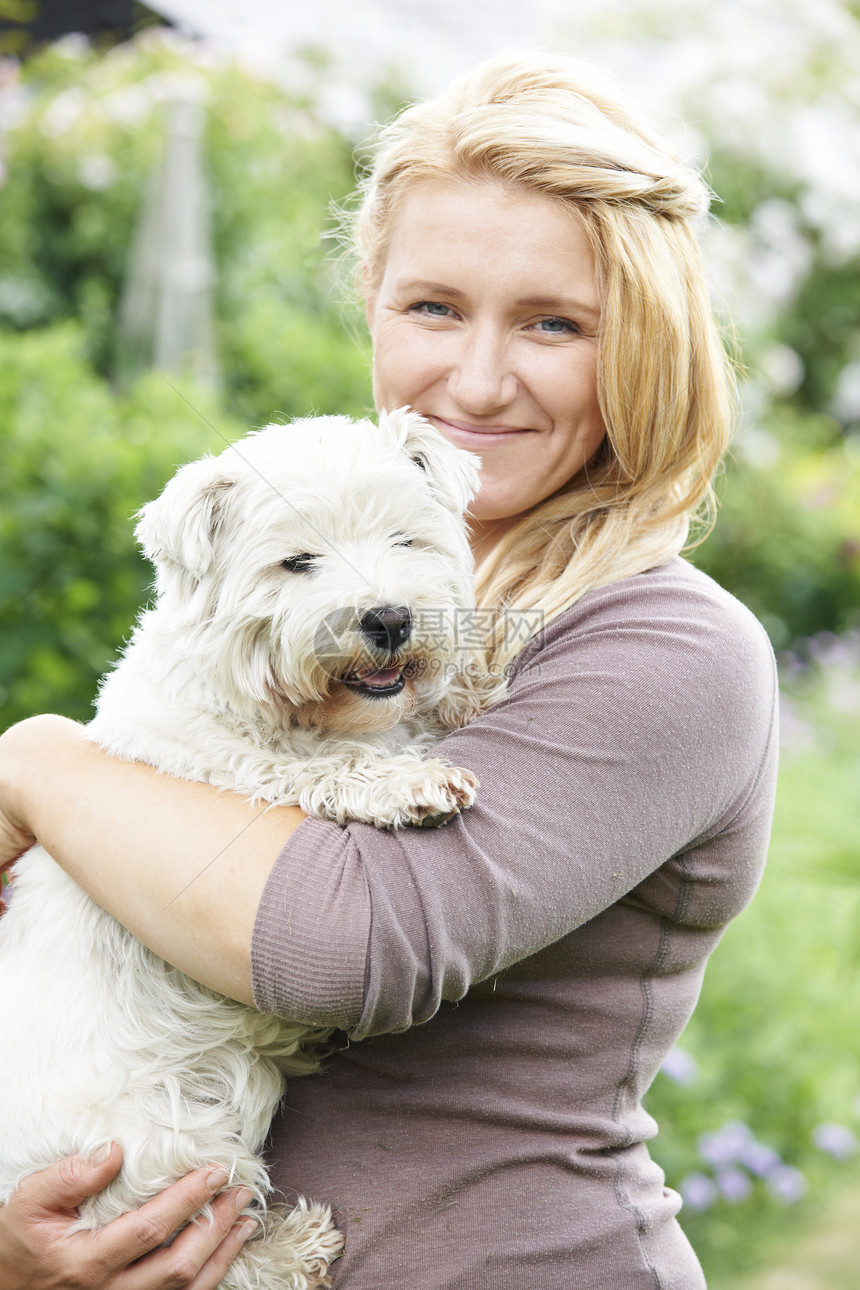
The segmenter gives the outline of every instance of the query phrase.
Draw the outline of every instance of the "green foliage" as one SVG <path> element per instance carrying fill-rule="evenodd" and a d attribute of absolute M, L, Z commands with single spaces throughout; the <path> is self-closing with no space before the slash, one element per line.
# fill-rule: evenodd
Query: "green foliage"
<path fill-rule="evenodd" d="M 116 302 L 145 178 L 158 157 L 159 132 L 133 123 L 134 115 L 155 106 L 134 97 L 137 79 L 122 74 L 127 58 L 120 48 L 101 60 L 93 54 L 73 56 L 54 46 L 35 59 L 17 110 L 22 118 L 7 136 L 5 150 L 6 175 L 2 190 L 3 218 L 0 222 L 0 299 L 6 324 L 22 328 L 45 325 L 63 317 L 79 317 L 84 323 L 89 351 L 103 366 L 107 363 Z M 165 71 L 164 59 L 156 56 L 151 71 Z"/>
<path fill-rule="evenodd" d="M 758 1140 L 803 1174 L 808 1192 L 793 1206 L 779 1201 L 751 1174 L 751 1196 L 732 1204 L 722 1198 L 699 1213 L 685 1206 L 681 1220 L 704 1264 L 711 1290 L 727 1290 L 761 1258 L 761 1234 L 773 1239 L 812 1224 L 856 1168 L 856 1158 L 840 1162 L 815 1145 L 812 1132 L 821 1124 L 837 1122 L 860 1134 L 860 1047 L 860 958 L 856 949 L 860 915 L 860 808 L 856 730 L 860 699 L 860 657 L 844 664 L 837 659 L 805 670 L 787 685 L 784 748 L 768 871 L 754 903 L 732 924 L 709 966 L 700 1003 L 680 1045 L 698 1061 L 699 1077 L 684 1086 L 661 1074 L 649 1094 L 648 1107 L 661 1126 L 652 1150 L 675 1188 L 692 1172 L 707 1170 L 700 1153 L 700 1138 L 733 1120 L 749 1125 Z"/>
<path fill-rule="evenodd" d="M 716 197 L 714 209 L 720 220 L 732 225 L 745 224 L 751 219 L 759 205 L 777 195 L 796 199 L 798 186 L 790 177 L 768 174 L 757 160 L 746 156 L 739 156 L 736 151 L 729 151 L 724 147 L 716 146 L 709 152 L 706 176 L 709 185 Z"/>
<path fill-rule="evenodd" d="M 853 256 L 847 261 L 836 265 L 823 262 L 806 279 L 801 286 L 794 307 L 781 318 L 777 330 L 778 336 L 798 353 L 804 364 L 805 374 L 799 393 L 799 402 L 811 409 L 827 407 L 833 398 L 840 372 L 847 364 L 860 356 L 860 256 Z"/>
<path fill-rule="evenodd" d="M 255 424 L 270 419 L 275 411 L 284 416 L 301 416 L 312 412 L 363 415 L 370 407 L 369 352 L 342 318 L 335 265 L 321 243 L 321 233 L 334 230 L 329 205 L 344 198 L 354 184 L 350 150 L 344 138 L 318 122 L 308 109 L 289 103 L 273 86 L 241 85 L 233 78 L 214 95 L 209 112 L 208 168 L 213 192 L 213 233 L 219 276 L 217 309 L 219 350 L 225 383 L 225 397 L 238 415 Z"/>
<path fill-rule="evenodd" d="M 860 441 L 844 438 L 829 418 L 804 417 L 785 407 L 779 414 L 775 432 L 763 427 L 753 441 L 772 461 L 758 466 L 743 454 L 743 440 L 716 489 L 721 500 L 717 527 L 691 559 L 748 605 L 764 623 L 777 649 L 825 628 L 844 632 L 856 622 L 860 605 Z M 807 445 L 796 441 L 801 434 L 810 441 Z"/>
<path fill-rule="evenodd" d="M 311 411 L 364 411 L 369 403 L 369 359 L 340 314 L 333 267 L 320 242 L 331 200 L 344 198 L 353 183 L 350 149 L 343 137 L 315 117 L 309 105 L 231 67 L 209 67 L 194 59 L 190 47 L 150 33 L 103 56 L 51 46 L 28 65 L 25 93 L 16 107 L 22 118 L 7 136 L 0 230 L 0 325 L 22 329 L 44 326 L 66 317 L 81 320 L 87 353 L 97 371 L 110 376 L 117 364 L 115 320 L 145 185 L 161 155 L 164 137 L 163 104 L 178 92 L 199 96 L 207 107 L 206 169 L 209 177 L 214 256 L 218 267 L 217 340 L 228 406 L 249 423 L 262 424 L 275 414 L 304 415 Z"/>
<path fill-rule="evenodd" d="M 0 334 L 0 450 L 5 465 L 0 479 L 0 684 L 3 726 L 40 710 L 55 710 L 85 721 L 90 715 L 98 677 L 106 670 L 127 635 L 153 575 L 135 548 L 132 517 L 143 503 L 156 495 L 179 464 L 208 450 L 218 452 L 224 441 L 158 374 L 149 374 L 119 399 L 89 365 L 80 327 L 67 323 L 24 335 Z M 201 391 L 185 390 L 187 397 L 229 441 L 242 429 L 207 402 Z"/>
<path fill-rule="evenodd" d="M 316 413 L 362 416 L 372 413 L 369 352 L 337 330 L 330 317 L 316 315 L 279 300 L 274 294 L 257 293 L 231 327 L 228 341 L 231 377 L 227 396 L 231 409 L 251 425 Z"/>

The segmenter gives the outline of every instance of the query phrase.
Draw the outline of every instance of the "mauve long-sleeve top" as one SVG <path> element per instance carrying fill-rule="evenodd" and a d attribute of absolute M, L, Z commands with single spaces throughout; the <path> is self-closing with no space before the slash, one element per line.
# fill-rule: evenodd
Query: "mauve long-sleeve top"
<path fill-rule="evenodd" d="M 337 1290 L 702 1290 L 703 1274 L 675 1218 L 680 1204 L 644 1145 L 657 1128 L 640 1101 L 694 1009 L 706 960 L 728 923 L 751 899 L 760 878 L 770 831 L 777 757 L 775 666 L 766 635 L 747 609 L 681 559 L 589 594 L 529 643 L 517 660 L 506 697 L 471 726 L 444 739 L 438 752 L 478 774 L 477 805 L 441 830 L 386 832 L 307 819 L 293 835 L 275 865 L 259 910 L 252 951 L 256 1002 L 262 1010 L 344 1031 L 342 1045 L 319 1074 L 291 1082 L 270 1143 L 273 1182 L 291 1199 L 300 1194 L 330 1201 L 346 1237 L 346 1255 L 332 1269 Z"/>

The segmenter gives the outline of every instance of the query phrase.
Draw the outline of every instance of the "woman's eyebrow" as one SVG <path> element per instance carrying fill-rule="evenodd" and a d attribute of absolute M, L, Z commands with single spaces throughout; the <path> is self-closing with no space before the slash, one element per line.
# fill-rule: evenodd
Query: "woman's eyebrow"
<path fill-rule="evenodd" d="M 532 295 L 515 300 L 515 305 L 520 308 L 535 308 L 554 313 L 571 314 L 598 322 L 602 314 L 599 305 L 587 303 L 572 297 L 562 297 L 543 295 Z M 397 290 L 409 293 L 425 293 L 432 296 L 443 296 L 453 299 L 462 300 L 466 298 L 466 292 L 447 284 L 423 279 L 409 279 L 397 283 Z"/>
<path fill-rule="evenodd" d="M 599 305 L 592 304 L 573 298 L 535 295 L 517 299 L 516 303 L 518 307 L 524 307 L 535 308 L 555 313 L 572 313 L 578 316 L 587 316 L 595 321 L 599 321 L 601 313 Z"/>
<path fill-rule="evenodd" d="M 437 282 L 419 279 L 414 279 L 396 282 L 397 289 L 408 292 L 420 292 L 432 295 L 443 295 L 461 299 L 465 298 L 466 293 L 452 286 Z"/>

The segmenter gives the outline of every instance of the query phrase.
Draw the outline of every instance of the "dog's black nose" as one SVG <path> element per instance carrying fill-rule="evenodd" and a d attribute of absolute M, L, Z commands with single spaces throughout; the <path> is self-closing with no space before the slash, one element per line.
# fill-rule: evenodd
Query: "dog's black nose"
<path fill-rule="evenodd" d="M 385 606 L 367 611 L 361 619 L 359 625 L 362 633 L 375 648 L 393 653 L 400 649 L 408 640 L 412 632 L 412 620 L 411 615 L 406 607 Z"/>

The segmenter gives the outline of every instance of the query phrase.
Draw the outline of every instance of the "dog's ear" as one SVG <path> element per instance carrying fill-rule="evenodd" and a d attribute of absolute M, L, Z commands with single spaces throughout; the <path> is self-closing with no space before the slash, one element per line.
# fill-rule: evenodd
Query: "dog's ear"
<path fill-rule="evenodd" d="M 185 465 L 172 477 L 160 495 L 140 510 L 135 534 L 147 558 L 158 567 L 184 571 L 199 581 L 210 569 L 214 560 L 216 539 L 223 523 L 226 498 L 236 481 L 220 458 L 208 457 Z"/>
<path fill-rule="evenodd" d="M 480 460 L 476 455 L 454 447 L 445 440 L 439 431 L 422 416 L 404 407 L 389 413 L 384 410 L 380 413 L 379 428 L 393 435 L 404 452 L 426 472 L 434 492 L 440 501 L 452 511 L 462 514 L 477 491 L 479 482 Z"/>

